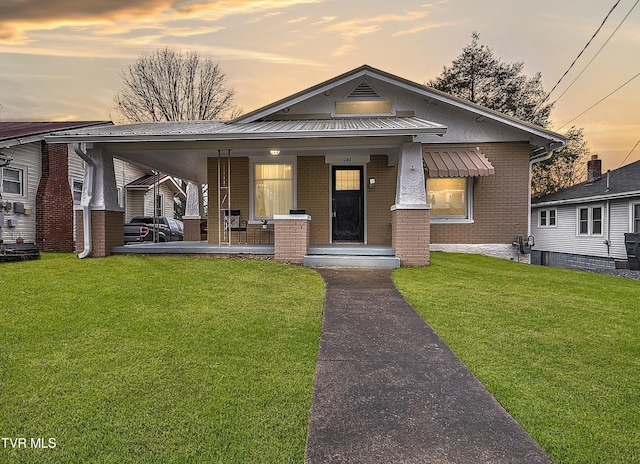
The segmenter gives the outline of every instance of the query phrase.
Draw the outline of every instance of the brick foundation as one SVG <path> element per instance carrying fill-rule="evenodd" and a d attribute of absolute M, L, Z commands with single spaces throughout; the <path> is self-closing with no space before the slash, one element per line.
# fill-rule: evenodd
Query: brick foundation
<path fill-rule="evenodd" d="M 66 144 L 48 144 L 42 141 L 42 172 L 36 196 L 36 243 L 40 250 L 56 252 L 73 252 L 73 200 L 68 177 L 68 148 Z"/>
<path fill-rule="evenodd" d="M 89 257 L 103 257 L 111 255 L 110 247 L 117 246 L 122 246 L 124 243 L 124 213 L 120 211 L 93 210 L 91 213 L 92 222 L 91 226 L 92 230 L 92 251 Z M 83 210 L 76 210 L 77 252 L 82 252 L 84 248 L 83 215 Z"/>
<path fill-rule="evenodd" d="M 426 266 L 430 264 L 430 211 L 429 207 L 412 209 L 406 209 L 396 206 L 392 208 L 392 245 L 403 267 Z"/>
<path fill-rule="evenodd" d="M 275 255 L 275 261 L 294 264 L 303 264 L 304 258 L 307 252 L 310 241 L 310 223 L 311 217 L 308 215 L 274 215 L 275 233 L 274 245 Z"/>

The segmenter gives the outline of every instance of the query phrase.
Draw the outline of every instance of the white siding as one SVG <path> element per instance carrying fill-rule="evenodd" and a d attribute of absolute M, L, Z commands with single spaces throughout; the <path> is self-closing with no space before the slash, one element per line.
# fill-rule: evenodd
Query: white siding
<path fill-rule="evenodd" d="M 145 175 L 145 171 L 139 167 L 122 160 L 114 158 L 114 168 L 119 198 L 119 203 L 121 207 L 125 208 L 125 222 L 130 221 L 132 217 L 137 216 L 144 215 L 144 209 L 142 201 L 142 192 L 128 191 L 125 186 L 135 180 Z"/>
<path fill-rule="evenodd" d="M 630 232 L 630 227 L 629 206 L 633 201 L 627 199 L 623 200 L 611 201 L 611 214 L 612 218 L 611 223 L 610 237 L 611 243 L 611 256 L 617 259 L 626 259 L 627 257 L 624 241 L 624 234 Z"/>
<path fill-rule="evenodd" d="M 624 243 L 624 234 L 630 231 L 629 205 L 640 200 L 640 199 L 612 200 L 608 206 L 606 201 L 598 202 L 557 206 L 557 227 L 540 228 L 538 224 L 539 210 L 549 208 L 532 208 L 532 233 L 535 238 L 535 250 L 603 257 L 609 257 L 617 259 L 626 259 L 626 249 Z M 577 211 L 579 207 L 593 207 L 600 205 L 603 209 L 602 235 L 577 235 Z M 605 240 L 611 241 L 608 248 Z"/>
<path fill-rule="evenodd" d="M 68 160 L 69 182 L 71 191 L 73 197 L 73 187 L 74 181 L 84 182 L 85 163 L 75 152 L 72 145 L 68 144 Z M 76 215 L 73 214 L 73 234 L 74 244 L 76 241 Z M 80 201 L 74 200 L 74 210 L 80 207 Z"/>
<path fill-rule="evenodd" d="M 129 222 L 133 217 L 138 216 L 144 216 L 144 192 L 139 190 L 131 190 L 127 192 L 126 199 L 127 204 L 126 209 L 126 213 L 125 222 Z"/>
<path fill-rule="evenodd" d="M 35 242 L 36 236 L 36 196 L 41 174 L 42 167 L 41 146 L 40 142 L 34 142 L 23 145 L 19 145 L 3 150 L 13 158 L 9 168 L 21 169 L 23 173 L 23 195 L 2 193 L 2 198 L 10 203 L 19 202 L 24 203 L 25 215 L 15 215 L 13 211 L 5 212 L 0 237 L 7 243 L 14 243 L 18 237 L 22 237 L 25 242 Z M 17 227 L 8 228 L 8 219 L 15 219 L 18 223 Z"/>

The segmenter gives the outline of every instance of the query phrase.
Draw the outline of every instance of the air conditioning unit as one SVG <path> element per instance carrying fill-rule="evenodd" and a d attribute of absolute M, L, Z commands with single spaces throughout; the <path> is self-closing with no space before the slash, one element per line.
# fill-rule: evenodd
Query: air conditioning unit
<path fill-rule="evenodd" d="M 14 228 L 18 226 L 19 223 L 17 219 L 13 218 L 9 218 L 8 221 L 8 227 Z"/>
<path fill-rule="evenodd" d="M 24 203 L 20 202 L 14 202 L 13 205 L 13 212 L 16 214 L 24 214 Z"/>

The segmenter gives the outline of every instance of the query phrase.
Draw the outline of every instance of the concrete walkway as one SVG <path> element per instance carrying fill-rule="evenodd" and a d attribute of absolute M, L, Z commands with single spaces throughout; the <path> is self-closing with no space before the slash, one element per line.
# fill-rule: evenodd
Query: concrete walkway
<path fill-rule="evenodd" d="M 320 273 L 327 284 L 323 323 L 305 462 L 309 464 L 330 463 L 470 463 L 552 463 L 550 459 L 489 393 L 395 289 L 388 270 L 322 269 Z"/>

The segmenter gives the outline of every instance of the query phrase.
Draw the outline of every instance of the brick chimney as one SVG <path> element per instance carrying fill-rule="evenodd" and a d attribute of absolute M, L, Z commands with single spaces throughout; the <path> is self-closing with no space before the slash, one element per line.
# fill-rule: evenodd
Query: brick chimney
<path fill-rule="evenodd" d="M 43 251 L 69 252 L 73 251 L 73 200 L 68 177 L 68 149 L 66 144 L 48 144 L 42 141 L 42 173 L 36 196 L 36 245 Z"/>
<path fill-rule="evenodd" d="M 598 159 L 598 155 L 592 155 L 591 159 L 587 162 L 587 181 L 591 183 L 601 178 L 602 172 L 602 163 L 600 159 Z"/>

